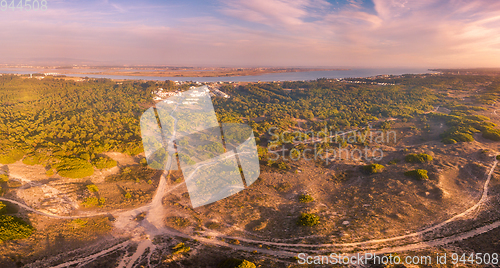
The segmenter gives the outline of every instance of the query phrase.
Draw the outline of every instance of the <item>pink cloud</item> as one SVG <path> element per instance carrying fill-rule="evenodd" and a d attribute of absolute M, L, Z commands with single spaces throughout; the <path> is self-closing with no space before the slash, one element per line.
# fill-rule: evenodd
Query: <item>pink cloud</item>
<path fill-rule="evenodd" d="M 479 0 L 475 1 L 455 0 L 444 1 L 432 0 L 413 1 L 397 0 L 374 0 L 375 12 L 366 12 L 356 0 L 339 10 L 334 10 L 330 4 L 323 0 L 223 0 L 219 12 L 208 15 L 171 20 L 171 25 L 149 23 L 143 18 L 131 16 L 126 20 L 113 20 L 108 18 L 118 13 L 133 12 L 133 8 L 121 5 L 116 6 L 108 2 L 110 8 L 101 10 L 51 9 L 44 13 L 33 13 L 28 17 L 12 12 L 5 12 L 0 20 L 3 26 L 0 32 L 0 58 L 16 57 L 20 58 L 51 57 L 66 57 L 87 59 L 98 59 L 104 62 L 116 61 L 124 63 L 212 65 L 272 65 L 373 66 L 474 67 L 499 65 L 500 59 L 500 1 Z M 232 17 L 231 22 L 222 14 Z M 255 27 L 257 23 L 265 27 Z"/>

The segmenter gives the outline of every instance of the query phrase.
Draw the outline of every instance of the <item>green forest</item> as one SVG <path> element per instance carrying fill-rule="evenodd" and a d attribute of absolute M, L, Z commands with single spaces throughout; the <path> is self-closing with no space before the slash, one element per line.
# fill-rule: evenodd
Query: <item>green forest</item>
<path fill-rule="evenodd" d="M 364 126 L 379 119 L 391 117 L 410 118 L 419 113 L 432 110 L 438 98 L 434 91 L 424 86 L 405 86 L 401 85 L 389 86 L 381 86 L 343 83 L 320 78 L 316 81 L 306 82 L 285 82 L 281 84 L 273 83 L 249 84 L 236 89 L 230 85 L 220 89 L 233 96 L 229 99 L 215 98 L 214 103 L 220 120 L 227 122 L 233 122 L 247 117 L 254 130 L 261 134 L 265 132 L 272 126 L 284 131 L 297 123 L 293 118 L 306 120 L 307 129 L 316 130 L 322 130 L 326 126 L 333 131 L 349 129 L 353 127 Z M 255 123 L 259 118 L 264 120 Z"/>
<path fill-rule="evenodd" d="M 328 127 L 330 131 L 339 131 L 366 126 L 371 123 L 391 118 L 397 118 L 407 121 L 430 112 L 429 119 L 444 120 L 448 128 L 442 135 L 442 141 L 446 143 L 465 142 L 473 140 L 473 133 L 482 132 L 483 137 L 493 140 L 500 140 L 500 130 L 485 117 L 477 116 L 475 112 L 486 109 L 479 106 L 492 104 L 498 97 L 500 90 L 500 79 L 494 77 L 443 75 L 434 76 L 416 75 L 405 75 L 375 79 L 358 79 L 361 83 L 350 83 L 326 79 L 305 82 L 261 83 L 251 83 L 235 87 L 231 84 L 223 84 L 219 89 L 230 95 L 229 99 L 218 97 L 212 97 L 219 122 L 248 122 L 258 137 L 263 138 L 271 127 L 277 127 L 276 135 L 295 126 L 299 120 L 303 129 L 318 131 Z M 0 81 L 0 164 L 9 164 L 20 160 L 29 165 L 44 165 L 49 175 L 56 172 L 65 177 L 76 178 L 92 175 L 94 169 L 116 167 L 116 162 L 101 153 L 113 151 L 136 155 L 143 151 L 141 140 L 139 119 L 143 112 L 154 104 L 152 92 L 160 87 L 170 90 L 184 90 L 193 84 L 186 83 L 180 89 L 170 81 L 160 82 L 129 81 L 117 82 L 107 79 L 88 79 L 80 82 L 49 77 L 41 80 L 11 75 L 2 75 Z M 480 85 L 486 89 L 473 98 L 474 105 L 465 105 L 459 100 L 449 97 L 449 91 L 471 91 L 471 85 Z M 452 113 L 446 114 L 431 112 L 437 106 L 447 107 Z M 372 81 L 395 84 L 386 86 L 372 85 Z M 384 128 L 390 128 L 390 123 L 386 122 Z"/>
<path fill-rule="evenodd" d="M 94 79 L 82 82 L 47 77 L 41 80 L 24 78 L 12 75 L 0 76 L 0 146 L 1 150 L 0 163 L 9 164 L 22 159 L 25 164 L 33 165 L 38 164 L 45 165 L 58 171 L 64 176 L 77 177 L 92 175 L 94 166 L 98 168 L 107 168 L 117 164 L 98 154 L 109 151 L 116 151 L 134 155 L 142 152 L 139 122 L 139 118 L 143 111 L 152 105 L 152 91 L 158 86 L 153 82 L 128 82 L 118 83 L 105 79 Z"/>

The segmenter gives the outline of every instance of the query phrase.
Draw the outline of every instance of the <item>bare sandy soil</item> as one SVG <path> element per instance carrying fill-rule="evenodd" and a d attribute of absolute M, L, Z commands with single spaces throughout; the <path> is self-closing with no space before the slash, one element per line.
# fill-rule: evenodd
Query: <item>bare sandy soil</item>
<path fill-rule="evenodd" d="M 289 162 L 290 170 L 282 170 L 262 164 L 260 179 L 245 190 L 223 200 L 193 210 L 182 175 L 178 171 L 161 175 L 138 165 L 140 157 L 131 157 L 116 153 L 106 154 L 119 162 L 117 168 L 97 172 L 92 177 L 76 180 L 44 175 L 44 168 L 25 166 L 20 162 L 6 166 L 12 176 L 21 178 L 22 184 L 17 190 L 13 189 L 7 197 L 22 201 L 36 211 L 54 214 L 67 214 L 101 212 L 110 213 L 109 217 L 98 216 L 85 219 L 85 224 L 72 218 L 53 219 L 37 214 L 29 214 L 29 219 L 37 229 L 37 234 L 20 247 L 27 253 L 32 245 L 45 245 L 30 255 L 30 261 L 38 260 L 32 267 L 99 264 L 103 267 L 129 267 L 142 265 L 156 267 L 187 267 L 206 262 L 209 268 L 225 257 L 238 256 L 251 260 L 265 267 L 283 267 L 296 262 L 291 258 L 299 252 L 317 254 L 340 250 L 346 254 L 366 250 L 382 253 L 399 252 L 413 252 L 417 254 L 453 243 L 476 249 L 480 243 L 498 245 L 498 237 L 485 236 L 500 226 L 500 187 L 498 162 L 493 159 L 500 151 L 499 143 L 483 139 L 478 133 L 473 143 L 441 144 L 439 136 L 446 128 L 441 121 L 429 121 L 430 131 L 424 130 L 424 123 L 418 120 L 396 122 L 392 128 L 398 134 L 396 143 L 377 145 L 384 150 L 384 157 L 379 163 L 386 167 L 382 173 L 367 175 L 360 170 L 362 166 L 373 162 L 355 160 L 331 162 L 301 160 Z M 86 183 L 95 183 L 99 188 L 99 197 L 106 197 L 106 205 L 83 209 L 81 202 L 92 195 L 85 188 Z M 313 213 L 319 217 L 320 223 L 315 227 L 298 226 L 297 221 L 301 213 Z M 411 153 L 428 153 L 435 159 L 430 162 L 419 164 L 405 162 L 404 157 Z M 417 180 L 404 176 L 404 171 L 418 168 L 429 170 L 429 180 Z M 173 247 L 182 242 L 190 247 L 189 254 L 174 253 Z M 305 204 L 298 200 L 301 194 L 311 195 L 314 201 Z M 500 118 L 485 110 L 484 115 L 489 114 L 492 122 L 500 123 Z M 48 252 L 54 252 L 54 256 L 43 262 L 40 258 Z M 64 252 L 53 249 L 65 247 L 76 251 Z M 49 234 L 48 242 L 44 244 L 42 234 Z M 57 230 L 64 234 L 65 239 L 57 238 Z M 84 234 L 97 234 L 92 240 Z M 129 173 L 123 172 L 126 166 L 133 170 Z M 208 258 L 202 254 L 214 254 Z M 84 245 L 95 245 L 85 249 Z M 124 196 L 130 192 L 130 199 Z"/>

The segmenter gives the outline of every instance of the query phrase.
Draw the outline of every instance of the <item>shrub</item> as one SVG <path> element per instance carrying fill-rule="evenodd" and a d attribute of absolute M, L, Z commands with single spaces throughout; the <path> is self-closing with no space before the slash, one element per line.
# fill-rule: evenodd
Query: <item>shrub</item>
<path fill-rule="evenodd" d="M 419 154 L 410 154 L 405 157 L 405 161 L 409 163 L 422 163 L 429 162 L 433 160 L 433 157 L 427 154 L 423 153 Z"/>
<path fill-rule="evenodd" d="M 117 166 L 117 162 L 114 160 L 106 156 L 105 157 L 101 157 L 95 158 L 92 162 L 93 165 L 98 169 L 106 169 L 111 168 Z"/>
<path fill-rule="evenodd" d="M 487 139 L 489 139 L 495 141 L 500 141 L 500 130 L 498 129 L 489 128 L 485 128 L 482 132 L 482 136 Z"/>
<path fill-rule="evenodd" d="M 319 224 L 319 216 L 316 215 L 311 213 L 302 213 L 298 220 L 297 224 L 301 226 L 314 226 L 318 224 Z"/>
<path fill-rule="evenodd" d="M 314 198 L 310 195 L 306 194 L 304 194 L 299 197 L 299 201 L 302 203 L 308 203 L 314 201 Z"/>
<path fill-rule="evenodd" d="M 83 206 L 88 208 L 91 207 L 99 206 L 101 207 L 103 206 L 105 202 L 105 198 L 103 197 L 102 196 L 99 200 L 97 197 L 87 197 L 82 203 Z"/>
<path fill-rule="evenodd" d="M 488 121 L 491 119 L 485 116 L 479 115 L 470 115 L 468 116 L 464 116 L 468 119 L 480 122 L 483 121 Z"/>
<path fill-rule="evenodd" d="M 0 174 L 0 183 L 3 182 L 8 182 L 9 180 L 9 179 L 8 175 L 4 174 Z"/>
<path fill-rule="evenodd" d="M 279 162 L 277 162 L 273 160 L 268 160 L 267 162 L 267 166 L 268 166 L 280 169 L 281 170 L 286 170 L 290 169 L 290 167 L 287 163 L 283 161 Z"/>
<path fill-rule="evenodd" d="M 94 171 L 93 166 L 88 162 L 80 158 L 64 158 L 63 160 L 55 165 L 57 171 L 59 175 L 69 178 L 81 178 L 93 175 Z"/>
<path fill-rule="evenodd" d="M 498 155 L 497 154 L 496 159 L 500 161 L 500 155 Z"/>
<path fill-rule="evenodd" d="M 454 126 L 447 130 L 443 133 L 440 135 L 443 143 L 450 142 L 450 140 L 453 140 L 457 142 L 470 142 L 474 141 L 473 134 L 476 133 L 480 132 L 479 130 L 474 127 L 465 124 L 461 121 L 458 122 L 460 123 L 451 123 L 452 124 L 456 124 L 456 126 Z M 446 123 L 450 124 L 450 122 Z"/>
<path fill-rule="evenodd" d="M 27 223 L 23 220 L 17 217 L 9 215 L 0 215 L 0 242 L 4 241 L 9 240 L 23 239 L 29 237 L 32 233 L 34 229 L 31 225 Z M 5 207 L 6 207 L 4 203 L 0 202 L 0 213 L 5 213 Z"/>
<path fill-rule="evenodd" d="M 453 144 L 457 143 L 457 141 L 453 139 L 449 138 L 445 138 L 441 140 L 443 141 L 442 142 L 445 144 Z"/>
<path fill-rule="evenodd" d="M 130 174 L 132 171 L 133 170 L 129 167 L 125 167 L 122 171 L 123 174 Z"/>
<path fill-rule="evenodd" d="M 429 178 L 428 175 L 428 171 L 423 169 L 416 169 L 414 170 L 407 171 L 403 174 L 406 176 L 411 177 L 415 179 L 426 180 Z"/>
<path fill-rule="evenodd" d="M 174 254 L 186 253 L 190 251 L 190 247 L 188 247 L 182 242 L 178 244 L 172 248 L 175 251 L 171 254 L 176 255 Z"/>
<path fill-rule="evenodd" d="M 86 186 L 89 191 L 90 192 L 92 193 L 97 192 L 99 191 L 98 187 L 94 184 L 89 184 L 91 185 L 86 185 Z"/>
<path fill-rule="evenodd" d="M 218 268 L 256 268 L 256 265 L 253 263 L 246 260 L 243 260 L 231 258 L 232 259 L 228 259 L 218 265 Z"/>
<path fill-rule="evenodd" d="M 278 164 L 278 168 L 281 170 L 286 170 L 290 168 L 288 164 L 285 162 L 281 162 Z"/>
<path fill-rule="evenodd" d="M 130 199 L 132 197 L 130 193 L 128 192 L 127 193 L 126 192 L 124 196 L 126 199 Z"/>
<path fill-rule="evenodd" d="M 383 171 L 385 167 L 383 165 L 377 164 L 371 164 L 362 167 L 363 171 L 364 171 L 369 174 L 379 173 Z"/>

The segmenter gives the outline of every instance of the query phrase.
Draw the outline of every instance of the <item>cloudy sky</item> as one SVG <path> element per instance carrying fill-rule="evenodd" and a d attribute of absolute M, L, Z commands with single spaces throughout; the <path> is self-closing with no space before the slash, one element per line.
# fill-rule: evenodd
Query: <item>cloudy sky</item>
<path fill-rule="evenodd" d="M 0 12 L 0 63 L 39 61 L 47 59 L 68 59 L 83 60 L 99 64 L 150 64 L 204 66 L 320 66 L 345 67 L 420 67 L 431 68 L 454 67 L 500 67 L 500 1 L 494 0 L 282 0 L 222 0 L 142 1 L 48 0 L 46 11 L 13 10 L 4 6 Z M 2 0 L 3 5 L 10 4 L 13 0 Z M 16 7 L 20 0 L 14 0 Z"/>

